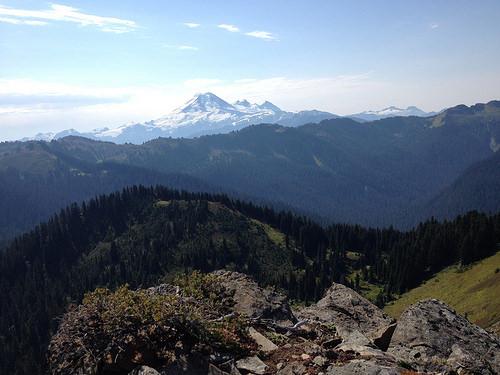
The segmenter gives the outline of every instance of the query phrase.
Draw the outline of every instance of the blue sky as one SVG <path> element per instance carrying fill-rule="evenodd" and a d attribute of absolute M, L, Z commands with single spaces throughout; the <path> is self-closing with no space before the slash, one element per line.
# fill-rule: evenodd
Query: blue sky
<path fill-rule="evenodd" d="M 435 110 L 461 103 L 469 104 L 500 98 L 500 1 L 409 1 L 282 1 L 278 0 L 258 1 L 58 1 L 54 2 L 0 0 L 0 139 L 13 139 L 40 131 L 55 131 L 71 127 L 82 129 L 119 125 L 124 122 L 149 120 L 167 113 L 197 92 L 211 91 L 230 101 L 243 98 L 258 102 L 268 100 L 287 110 L 320 109 L 340 114 L 346 114 L 393 105 L 401 106 L 416 105 L 426 110 Z"/>

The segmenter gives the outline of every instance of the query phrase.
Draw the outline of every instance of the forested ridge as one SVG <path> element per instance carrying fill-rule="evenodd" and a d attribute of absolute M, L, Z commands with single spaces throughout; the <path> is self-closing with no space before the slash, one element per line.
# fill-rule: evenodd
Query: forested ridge
<path fill-rule="evenodd" d="M 382 287 L 378 300 L 380 305 L 394 293 L 399 293 L 418 284 L 435 272 L 453 263 L 467 264 L 494 253 L 500 241 L 500 215 L 490 216 L 474 212 L 446 222 L 428 220 L 407 233 L 392 229 L 370 229 L 355 225 L 340 224 L 323 227 L 306 218 L 214 194 L 181 192 L 161 187 L 150 188 L 135 186 L 113 194 L 99 196 L 81 205 L 73 204 L 30 232 L 14 240 L 0 256 L 0 287 L 4 294 L 0 302 L 0 373 L 39 374 L 44 369 L 46 345 L 68 303 L 80 301 L 84 293 L 100 286 L 112 288 L 127 283 L 133 288 L 150 286 L 161 280 L 167 280 L 177 273 L 196 269 L 204 272 L 224 268 L 245 272 L 255 277 L 260 283 L 279 286 L 292 298 L 306 302 L 316 301 L 333 281 L 350 283 L 347 276 L 351 268 L 359 269 L 363 278 Z M 361 256 L 354 262 L 347 258 L 348 251 L 357 251 Z"/>
<path fill-rule="evenodd" d="M 153 171 L 149 169 L 131 166 L 110 162 L 92 163 L 73 157 L 70 153 L 64 154 L 53 152 L 45 142 L 17 143 L 0 143 L 0 212 L 0 248 L 15 236 L 32 228 L 72 202 L 87 200 L 96 195 L 110 193 L 129 185 L 140 184 L 147 185 L 164 184 L 174 188 L 195 191 L 214 191 L 211 186 L 193 177 L 180 174 L 167 174 Z"/>

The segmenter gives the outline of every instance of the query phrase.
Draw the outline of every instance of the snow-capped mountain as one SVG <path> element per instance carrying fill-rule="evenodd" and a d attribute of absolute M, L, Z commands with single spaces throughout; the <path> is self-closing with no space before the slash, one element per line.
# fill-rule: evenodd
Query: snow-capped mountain
<path fill-rule="evenodd" d="M 57 133 L 40 133 L 33 137 L 21 139 L 22 141 L 33 140 L 41 140 L 48 141 L 65 137 L 71 135 L 75 135 L 93 139 L 118 143 L 131 143 L 140 144 L 157 137 L 190 138 L 205 135 L 225 133 L 241 129 L 250 125 L 264 123 L 273 123 L 291 127 L 298 126 L 308 123 L 316 123 L 327 119 L 339 117 L 331 113 L 314 110 L 310 110 L 295 112 L 284 111 L 272 103 L 266 101 L 261 104 L 251 103 L 247 100 L 239 100 L 231 104 L 212 93 L 196 94 L 192 99 L 169 114 L 154 120 L 143 123 L 128 123 L 115 128 L 105 128 L 97 129 L 87 132 L 81 132 L 75 129 L 70 129 Z M 371 121 L 390 117 L 403 116 L 412 116 L 427 117 L 436 114 L 425 112 L 416 107 L 412 106 L 403 109 L 392 106 L 378 111 L 367 111 L 351 115 L 347 117 L 360 121 Z"/>
<path fill-rule="evenodd" d="M 19 140 L 23 142 L 26 141 L 33 141 L 31 140 L 40 141 L 50 141 L 55 138 L 56 134 L 57 133 L 49 132 L 47 133 L 37 133 L 35 136 L 31 137 L 25 137 Z"/>
<path fill-rule="evenodd" d="M 406 116 L 428 117 L 437 114 L 434 112 L 426 112 L 414 106 L 410 106 L 405 109 L 399 108 L 394 106 L 390 106 L 381 110 L 366 111 L 348 116 L 349 117 L 355 119 L 359 119 L 365 121 L 372 121 L 391 117 Z"/>
<path fill-rule="evenodd" d="M 60 138 L 70 135 L 76 135 L 94 139 L 119 143 L 129 142 L 139 144 L 158 137 L 184 137 L 188 138 L 211 134 L 226 133 L 234 130 L 238 130 L 250 125 L 264 123 L 274 123 L 286 126 L 298 126 L 308 123 L 313 123 L 339 116 L 330 113 L 314 110 L 295 112 L 287 112 L 267 101 L 260 105 L 244 100 L 240 100 L 232 104 L 225 101 L 212 93 L 203 93 L 195 96 L 184 105 L 171 113 L 158 119 L 142 123 L 127 124 L 114 128 L 97 129 L 89 132 L 79 132 L 73 129 L 68 130 L 55 134 L 39 134 L 33 138 L 47 140 Z"/>

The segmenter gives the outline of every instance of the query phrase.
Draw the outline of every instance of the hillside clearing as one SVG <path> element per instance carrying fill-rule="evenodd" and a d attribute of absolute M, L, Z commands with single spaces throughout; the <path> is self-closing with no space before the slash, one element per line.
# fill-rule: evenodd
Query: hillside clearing
<path fill-rule="evenodd" d="M 470 321 L 484 328 L 491 327 L 500 321 L 500 251 L 494 255 L 484 259 L 462 270 L 457 266 L 450 267 L 440 272 L 420 286 L 404 294 L 398 299 L 390 303 L 384 308 L 385 312 L 396 318 L 410 305 L 420 300 L 428 298 L 436 298 L 442 300 L 454 308 L 461 314 L 467 316 Z"/>

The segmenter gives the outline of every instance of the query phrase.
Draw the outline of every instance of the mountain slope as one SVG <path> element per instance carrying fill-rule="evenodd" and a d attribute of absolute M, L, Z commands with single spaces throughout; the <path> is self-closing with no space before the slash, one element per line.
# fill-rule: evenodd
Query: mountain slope
<path fill-rule="evenodd" d="M 423 216 L 433 216 L 439 218 L 451 217 L 461 213 L 475 209 L 484 212 L 500 212 L 500 153 L 496 152 L 493 156 L 472 165 L 451 184 L 428 203 Z"/>
<path fill-rule="evenodd" d="M 0 302 L 0 373 L 38 374 L 42 372 L 42 364 L 50 333 L 57 325 L 56 317 L 64 312 L 68 303 L 72 301 L 80 302 L 84 292 L 92 290 L 98 286 L 114 288 L 127 282 L 133 288 L 153 285 L 163 278 L 192 269 L 207 271 L 226 268 L 249 273 L 265 284 L 279 285 L 289 290 L 295 298 L 310 299 L 322 292 L 332 281 L 340 279 L 342 270 L 340 253 L 324 252 L 327 247 L 326 235 L 321 227 L 286 213 L 278 214 L 270 210 L 230 200 L 225 196 L 183 193 L 162 188 L 133 187 L 122 192 L 96 198 L 80 206 L 73 205 L 18 239 L 0 255 L 0 289 L 3 293 Z M 310 265 L 316 262 L 326 272 L 320 280 L 316 280 L 317 270 Z"/>
<path fill-rule="evenodd" d="M 436 298 L 445 302 L 462 314 L 466 315 L 470 321 L 484 328 L 493 327 L 500 322 L 500 301 L 497 297 L 500 293 L 500 251 L 497 254 L 482 260 L 464 269 L 454 266 L 439 272 L 420 286 L 409 291 L 396 300 L 387 305 L 384 310 L 393 317 L 398 318 L 402 311 L 412 304 L 420 300 L 430 298 Z"/>
<path fill-rule="evenodd" d="M 233 104 L 227 102 L 212 93 L 203 93 L 195 96 L 184 105 L 171 113 L 158 119 L 141 124 L 128 124 L 111 129 L 107 128 L 82 133 L 74 129 L 66 130 L 56 134 L 39 134 L 33 139 L 37 140 L 58 139 L 70 135 L 81 136 L 92 139 L 104 141 L 111 141 L 117 143 L 129 143 L 139 144 L 160 137 L 185 137 L 190 138 L 205 135 L 227 133 L 253 124 L 266 123 L 275 123 L 287 126 L 296 126 L 320 121 L 338 116 L 325 112 L 314 110 L 310 111 L 290 112 L 284 111 L 267 101 L 260 105 L 250 103 L 246 100 L 240 100 Z"/>

